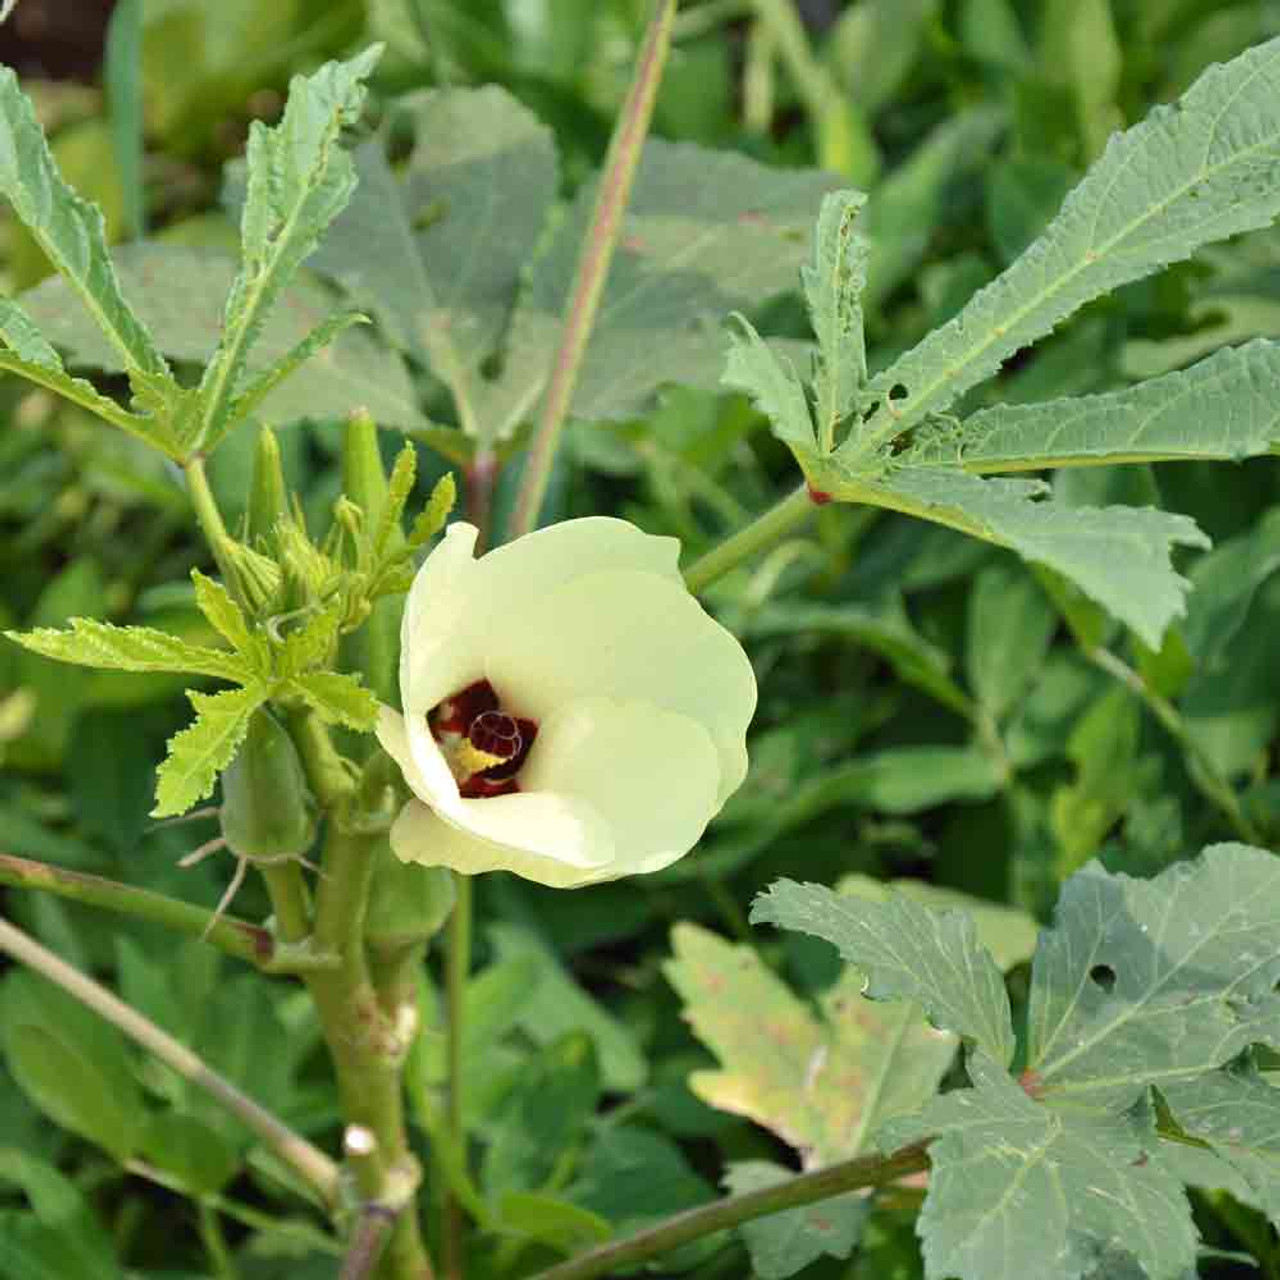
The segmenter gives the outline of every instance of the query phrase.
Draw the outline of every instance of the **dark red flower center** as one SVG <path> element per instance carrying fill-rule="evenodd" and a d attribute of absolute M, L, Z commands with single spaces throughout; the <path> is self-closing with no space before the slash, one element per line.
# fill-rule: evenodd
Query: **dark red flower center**
<path fill-rule="evenodd" d="M 539 732 L 536 722 L 502 712 L 500 697 L 486 679 L 473 683 L 440 703 L 427 718 L 433 735 L 453 763 L 464 761 L 455 771 L 463 798 L 483 798 L 519 792 L 517 776 Z M 498 757 L 498 761 L 468 773 L 465 761 L 477 752 L 489 757 Z"/>

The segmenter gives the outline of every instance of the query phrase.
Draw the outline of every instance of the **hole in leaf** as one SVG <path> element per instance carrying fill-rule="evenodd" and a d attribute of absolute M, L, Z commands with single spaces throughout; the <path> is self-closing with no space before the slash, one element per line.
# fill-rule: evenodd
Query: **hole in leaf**
<path fill-rule="evenodd" d="M 892 402 L 900 401 L 908 397 L 909 393 L 907 387 L 901 383 L 895 383 L 890 389 L 888 393 L 888 399 Z"/>
<path fill-rule="evenodd" d="M 1106 964 L 1099 964 L 1092 967 L 1089 972 L 1089 979 L 1103 990 L 1109 993 L 1114 987 L 1116 980 L 1115 970 Z"/>

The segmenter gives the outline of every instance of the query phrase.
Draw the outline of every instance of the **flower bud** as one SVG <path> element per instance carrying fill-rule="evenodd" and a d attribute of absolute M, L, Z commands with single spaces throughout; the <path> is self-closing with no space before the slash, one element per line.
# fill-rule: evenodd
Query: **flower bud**
<path fill-rule="evenodd" d="M 278 521 L 288 513 L 288 503 L 279 445 L 274 433 L 269 427 L 263 427 L 259 435 L 255 452 L 247 514 L 247 540 L 252 547 L 269 536 Z"/>

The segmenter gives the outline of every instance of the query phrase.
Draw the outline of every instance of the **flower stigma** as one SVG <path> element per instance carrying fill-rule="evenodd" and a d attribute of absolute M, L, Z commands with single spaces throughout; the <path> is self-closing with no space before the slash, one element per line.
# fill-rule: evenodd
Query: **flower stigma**
<path fill-rule="evenodd" d="M 517 775 L 524 764 L 538 732 L 537 722 L 510 715 L 502 710 L 500 698 L 487 679 L 475 682 L 441 702 L 428 716 L 428 725 L 446 760 L 464 798 L 478 799 L 515 793 L 520 790 Z"/>

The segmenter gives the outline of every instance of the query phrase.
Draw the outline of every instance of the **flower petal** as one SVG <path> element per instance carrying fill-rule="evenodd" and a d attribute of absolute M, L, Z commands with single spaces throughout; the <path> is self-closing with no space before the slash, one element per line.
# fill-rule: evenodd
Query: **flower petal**
<path fill-rule="evenodd" d="M 682 581 L 677 565 L 680 548 L 678 539 L 646 534 L 626 521 L 607 517 L 586 517 L 556 524 L 535 531 L 484 555 L 479 563 L 481 576 L 480 592 L 499 626 L 506 619 L 517 620 L 524 608 L 578 577 L 607 570 L 647 572 L 681 585 Z"/>
<path fill-rule="evenodd" d="M 576 698 L 603 695 L 650 702 L 697 720 L 710 734 L 720 755 L 720 780 L 716 808 L 740 785 L 746 771 L 745 731 L 756 706 L 756 685 L 750 662 L 735 638 L 703 610 L 680 581 L 645 572 L 611 570 L 583 575 L 526 604 L 506 627 L 493 629 L 486 641 L 485 674 L 500 692 L 509 711 L 541 721 Z"/>
<path fill-rule="evenodd" d="M 602 819 L 583 802 L 548 793 L 518 794 L 464 802 L 468 827 L 456 826 L 416 800 L 408 801 L 393 825 L 390 836 L 392 850 L 402 861 L 445 866 L 467 875 L 494 870 L 509 870 L 525 878 L 551 887 L 570 888 L 607 878 L 612 862 L 612 843 Z M 533 848 L 518 847 L 490 837 L 498 836 L 532 842 Z M 486 835 L 474 829 L 473 822 L 484 828 Z"/>
<path fill-rule="evenodd" d="M 390 708 L 382 705 L 375 732 L 381 745 L 400 767 L 406 783 L 420 800 L 439 809 L 455 809 L 461 802 L 458 786 L 422 715 L 403 717 Z"/>
<path fill-rule="evenodd" d="M 463 521 L 450 525 L 443 539 L 430 553 L 416 575 L 407 598 L 402 621 L 400 683 L 401 701 L 406 714 L 424 714 L 447 696 L 480 678 L 481 662 L 477 628 L 484 620 L 476 606 L 477 566 L 473 552 L 479 530 Z"/>
<path fill-rule="evenodd" d="M 695 720 L 639 700 L 595 697 L 572 700 L 542 722 L 537 741 L 520 776 L 521 786 L 534 794 L 548 793 L 585 798 L 608 822 L 615 848 L 610 878 L 665 865 L 689 851 L 697 842 L 718 805 L 720 766 L 717 750 L 706 729 Z"/>

